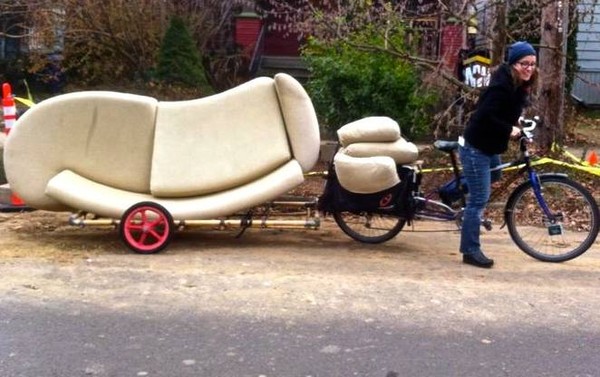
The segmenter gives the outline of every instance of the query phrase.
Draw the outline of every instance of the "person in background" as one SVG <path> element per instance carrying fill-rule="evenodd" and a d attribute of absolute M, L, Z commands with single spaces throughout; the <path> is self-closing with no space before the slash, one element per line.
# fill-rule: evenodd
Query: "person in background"
<path fill-rule="evenodd" d="M 492 177 L 490 168 L 500 164 L 500 155 L 507 150 L 510 138 L 518 138 L 521 130 L 516 127 L 519 118 L 528 102 L 528 97 L 538 78 L 536 52 L 532 45 L 521 40 L 509 46 L 508 59 L 491 76 L 489 85 L 482 93 L 477 103 L 476 108 L 467 125 L 463 134 L 464 142 L 460 149 L 460 156 L 464 174 L 469 192 L 463 218 L 460 243 L 460 249 L 464 263 L 483 268 L 491 268 L 495 262 L 486 256 L 482 250 L 480 242 L 480 229 L 482 216 L 490 195 L 492 182 L 500 178 L 499 175 Z"/>

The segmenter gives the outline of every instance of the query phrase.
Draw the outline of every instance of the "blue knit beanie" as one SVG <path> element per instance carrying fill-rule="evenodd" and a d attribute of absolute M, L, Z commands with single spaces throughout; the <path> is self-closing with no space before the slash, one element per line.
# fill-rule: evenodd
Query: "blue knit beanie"
<path fill-rule="evenodd" d="M 536 52 L 532 45 L 523 41 L 519 41 L 512 44 L 509 49 L 508 60 L 508 65 L 512 65 L 518 61 L 525 56 L 536 55 Z"/>

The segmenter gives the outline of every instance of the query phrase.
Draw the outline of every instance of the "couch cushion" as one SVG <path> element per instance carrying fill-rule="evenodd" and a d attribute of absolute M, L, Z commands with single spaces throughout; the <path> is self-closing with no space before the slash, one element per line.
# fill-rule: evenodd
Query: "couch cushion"
<path fill-rule="evenodd" d="M 258 78 L 219 94 L 196 100 L 176 102 L 159 102 L 158 107 L 154 154 L 152 158 L 151 191 L 155 197 L 185 197 L 209 194 L 242 185 L 268 174 L 291 159 L 291 154 L 273 78 Z"/>
<path fill-rule="evenodd" d="M 93 181 L 67 170 L 58 174 L 50 180 L 46 191 L 48 195 L 73 209 L 82 210 L 105 217 L 119 219 L 126 210 L 133 205 L 142 201 L 152 201 L 163 205 L 172 215 L 177 220 L 211 219 L 223 216 L 228 216 L 274 199 L 302 183 L 304 178 L 299 164 L 295 161 L 290 161 L 272 172 L 246 185 L 214 194 L 199 197 L 185 198 L 159 199 L 147 194 L 142 194 L 116 189 Z"/>
<path fill-rule="evenodd" d="M 398 123 L 389 117 L 379 116 L 373 116 L 360 119 L 342 126 L 337 132 L 339 141 L 344 147 L 357 142 L 393 142 L 400 138 L 401 135 Z"/>
<path fill-rule="evenodd" d="M 400 182 L 396 169 L 396 165 L 394 161 L 391 157 L 384 156 L 368 157 L 352 157 L 344 153 L 343 149 L 335 154 L 334 161 L 336 175 L 342 187 L 349 191 L 356 193 L 366 194 L 378 192 L 392 187 Z"/>
<path fill-rule="evenodd" d="M 365 142 L 353 143 L 344 148 L 344 153 L 350 156 L 357 157 L 390 156 L 398 164 L 410 164 L 418 159 L 418 149 L 416 145 L 401 138 L 393 142 Z"/>
<path fill-rule="evenodd" d="M 44 194 L 48 181 L 62 170 L 69 169 L 93 180 L 117 188 L 134 192 L 149 193 L 150 167 L 154 137 L 154 127 L 157 101 L 153 98 L 123 93 L 90 91 L 60 95 L 41 102 L 30 109 L 22 115 L 8 137 L 5 149 L 5 168 L 11 188 L 30 206 L 40 209 L 62 210 L 65 206 Z"/>
<path fill-rule="evenodd" d="M 276 88 L 286 128 L 294 158 L 300 163 L 304 172 L 310 171 L 313 167 L 318 159 L 320 147 L 320 137 L 318 120 L 312 102 L 310 98 L 300 83 L 291 76 L 283 73 L 278 73 L 275 77 Z"/>

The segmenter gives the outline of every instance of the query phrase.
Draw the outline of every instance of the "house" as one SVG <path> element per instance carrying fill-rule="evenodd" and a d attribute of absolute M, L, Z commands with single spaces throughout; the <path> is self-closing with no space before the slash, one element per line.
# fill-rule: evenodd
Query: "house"
<path fill-rule="evenodd" d="M 277 21 L 271 18 L 262 18 L 250 8 L 246 9 L 236 17 L 236 41 L 249 57 L 250 61 L 250 71 L 253 76 L 264 75 L 268 76 L 281 71 L 286 72 L 303 81 L 308 78 L 308 72 L 304 63 L 300 58 L 300 50 L 303 40 L 296 34 L 289 34 L 281 28 L 275 27 Z M 409 16 L 408 21 L 412 29 L 418 31 L 419 37 L 417 43 L 419 55 L 428 58 L 442 60 L 446 69 L 455 72 L 459 62 L 459 53 L 467 44 L 467 30 L 462 24 L 441 18 L 438 8 L 439 4 L 437 0 L 412 0 L 407 2 Z"/>
<path fill-rule="evenodd" d="M 600 106 L 600 5 L 594 0 L 582 0 L 579 5 L 580 13 L 577 36 L 577 58 L 578 72 L 573 83 L 572 96 L 576 101 L 586 106 Z"/>
<path fill-rule="evenodd" d="M 2 79 L 10 82 L 15 86 L 26 78 L 33 84 L 39 84 L 49 88 L 52 92 L 57 92 L 64 83 L 64 77 L 60 68 L 64 43 L 64 10 L 58 7 L 50 9 L 47 20 L 51 21 L 53 37 L 50 43 L 44 40 L 38 35 L 37 30 L 43 27 L 37 23 L 27 22 L 27 6 L 17 7 L 11 12 L 0 13 L 0 71 Z M 47 58 L 47 65 L 35 73 L 26 76 L 25 67 L 20 64 L 29 53 L 35 53 Z"/>
<path fill-rule="evenodd" d="M 249 70 L 251 76 L 271 76 L 279 72 L 285 72 L 302 81 L 306 80 L 309 74 L 306 66 L 300 58 L 301 38 L 296 34 L 289 34 L 280 29 L 271 27 L 276 23 L 271 19 L 264 19 L 253 10 L 247 9 L 236 16 L 235 28 L 236 42 L 249 58 Z"/>
<path fill-rule="evenodd" d="M 576 60 L 577 70 L 573 84 L 571 95 L 576 101 L 586 106 L 600 106 L 600 4 L 595 0 L 577 0 L 578 13 L 576 41 L 577 62 Z M 480 30 L 490 30 L 493 26 L 494 19 L 493 6 L 493 2 L 489 0 L 475 0 L 475 7 L 477 10 L 477 19 Z M 478 34 L 476 38 L 476 44 L 483 45 L 487 43 L 482 35 Z M 508 7 L 518 3 L 514 0 L 507 1 Z"/>

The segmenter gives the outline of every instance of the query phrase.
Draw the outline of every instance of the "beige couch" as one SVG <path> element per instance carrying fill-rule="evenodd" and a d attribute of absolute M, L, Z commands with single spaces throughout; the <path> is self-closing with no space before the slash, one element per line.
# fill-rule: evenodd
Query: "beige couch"
<path fill-rule="evenodd" d="M 6 172 L 11 188 L 31 207 L 53 211 L 82 210 L 105 217 L 120 218 L 128 208 L 136 203 L 149 200 L 161 204 L 177 219 L 204 219 L 230 215 L 273 199 L 302 183 L 304 179 L 303 173 L 309 171 L 318 159 L 320 142 L 318 122 L 310 99 L 300 84 L 288 74 L 278 74 L 273 78 L 261 77 L 219 94 L 196 100 L 176 102 L 163 102 L 149 97 L 112 92 L 79 92 L 58 96 L 39 103 L 20 118 L 8 137 L 4 154 Z"/>

